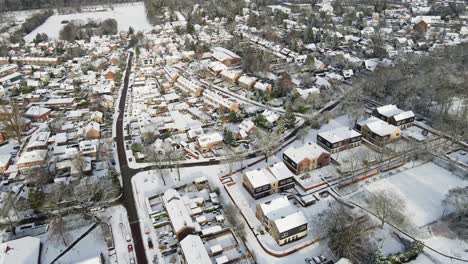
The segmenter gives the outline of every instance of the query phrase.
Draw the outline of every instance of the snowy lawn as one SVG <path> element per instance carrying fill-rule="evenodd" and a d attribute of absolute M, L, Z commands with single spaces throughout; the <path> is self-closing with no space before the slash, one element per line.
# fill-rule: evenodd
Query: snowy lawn
<path fill-rule="evenodd" d="M 425 243 L 435 249 L 445 254 L 453 256 L 461 259 L 468 260 L 468 243 L 464 241 L 456 239 L 445 238 L 445 237 L 434 236 L 430 238 L 422 241 Z M 428 264 L 435 263 L 433 264 L 446 263 L 456 264 L 461 263 L 467 263 L 455 260 L 451 261 L 451 260 L 425 248 L 424 254 L 422 254 L 415 260 L 409 263 L 412 264 Z"/>
<path fill-rule="evenodd" d="M 86 21 L 90 19 L 97 20 L 104 20 L 108 18 L 116 19 L 118 23 L 118 30 L 127 30 L 131 26 L 137 31 L 141 30 L 142 31 L 150 30 L 152 28 L 151 24 L 147 21 L 145 8 L 142 2 L 141 3 L 137 3 L 117 5 L 113 5 L 113 10 L 108 9 L 107 11 L 97 12 L 86 12 L 73 14 L 59 15 L 54 15 L 47 19 L 45 23 L 38 27 L 25 37 L 26 42 L 31 42 L 38 33 L 45 33 L 52 39 L 58 39 L 60 30 L 65 26 L 61 22 L 65 20 L 71 21 L 74 20 L 82 20 Z"/>
<path fill-rule="evenodd" d="M 444 214 L 448 213 L 442 203 L 447 192 L 454 187 L 459 187 L 468 186 L 468 181 L 461 178 L 453 174 L 449 171 L 440 167 L 433 163 L 426 163 L 417 167 L 409 169 L 383 179 L 375 181 L 364 187 L 366 192 L 374 192 L 382 190 L 387 190 L 396 194 L 406 201 L 406 213 L 409 219 L 418 227 L 424 226 L 438 219 Z"/>
<path fill-rule="evenodd" d="M 436 138 L 437 136 L 429 132 L 428 133 L 427 135 L 423 135 L 423 131 L 425 131 L 421 128 L 416 126 L 413 126 L 402 130 L 401 132 L 403 136 L 414 139 L 415 140 L 421 142 L 428 140 L 432 140 Z"/>

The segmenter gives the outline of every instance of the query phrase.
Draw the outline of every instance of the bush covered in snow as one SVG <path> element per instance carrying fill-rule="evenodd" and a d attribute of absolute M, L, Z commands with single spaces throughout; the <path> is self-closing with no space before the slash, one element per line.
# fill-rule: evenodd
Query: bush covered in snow
<path fill-rule="evenodd" d="M 414 241 L 409 248 L 405 251 L 396 255 L 385 257 L 380 250 L 375 253 L 371 262 L 375 264 L 396 264 L 407 263 L 413 260 L 414 260 L 423 252 L 424 246 L 421 242 L 417 241 Z"/>

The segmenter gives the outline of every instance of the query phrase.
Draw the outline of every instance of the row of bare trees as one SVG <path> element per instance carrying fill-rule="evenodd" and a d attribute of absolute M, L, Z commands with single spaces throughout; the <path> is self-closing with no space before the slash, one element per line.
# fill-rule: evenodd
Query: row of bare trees
<path fill-rule="evenodd" d="M 376 227 L 375 223 L 370 216 L 362 211 L 358 211 L 343 203 L 333 203 L 320 220 L 317 226 L 321 227 L 328 242 L 329 247 L 336 256 L 350 259 L 354 263 L 371 263 L 371 259 L 378 251 L 378 247 L 372 241 L 371 237 Z M 401 228 L 406 227 L 407 219 L 405 214 L 406 204 L 400 197 L 387 191 L 377 191 L 368 195 L 366 203 L 368 208 L 380 221 L 379 227 L 383 230 L 385 223 L 390 223 Z"/>

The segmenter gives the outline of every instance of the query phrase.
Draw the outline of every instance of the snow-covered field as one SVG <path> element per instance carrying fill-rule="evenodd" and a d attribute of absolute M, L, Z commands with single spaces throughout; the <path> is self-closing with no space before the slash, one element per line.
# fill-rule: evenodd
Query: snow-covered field
<path fill-rule="evenodd" d="M 25 37 L 26 42 L 31 42 L 38 33 L 45 33 L 52 39 L 58 39 L 60 30 L 65 26 L 61 22 L 65 20 L 71 21 L 72 20 L 81 20 L 86 21 L 90 19 L 97 20 L 103 20 L 109 18 L 113 18 L 117 20 L 119 30 L 126 30 L 131 26 L 137 31 L 141 30 L 142 31 L 148 30 L 152 28 L 146 17 L 146 12 L 143 3 L 139 3 L 113 5 L 113 10 L 108 9 L 107 11 L 93 12 L 86 12 L 62 15 L 54 15 L 47 19 L 46 22 L 37 28 Z"/>
<path fill-rule="evenodd" d="M 464 241 L 456 239 L 453 239 L 442 237 L 435 236 L 430 238 L 422 241 L 425 243 L 435 249 L 443 253 L 462 259 L 467 260 L 468 258 L 468 243 Z M 422 254 L 415 260 L 409 263 L 414 264 L 428 264 L 432 263 L 436 264 L 443 263 L 452 263 L 450 264 L 467 263 L 456 260 L 451 260 L 427 249 L 426 249 L 424 254 Z"/>
<path fill-rule="evenodd" d="M 440 218 L 444 213 L 448 213 L 442 203 L 447 192 L 454 187 L 459 187 L 468 186 L 468 181 L 461 178 L 453 174 L 449 171 L 440 167 L 433 163 L 427 163 L 420 166 L 403 171 L 395 175 L 373 182 L 364 188 L 368 191 L 373 192 L 381 190 L 387 190 L 396 194 L 406 201 L 406 212 L 409 218 L 416 226 L 420 227 L 428 224 Z"/>

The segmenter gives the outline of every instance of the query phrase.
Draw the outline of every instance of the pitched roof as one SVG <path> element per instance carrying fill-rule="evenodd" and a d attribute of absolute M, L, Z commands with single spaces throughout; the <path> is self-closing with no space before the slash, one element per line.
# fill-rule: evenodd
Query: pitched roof
<path fill-rule="evenodd" d="M 2 243 L 0 246 L 0 264 L 8 264 L 12 263 L 23 264 L 38 263 L 39 259 L 40 249 L 40 245 L 41 243 L 39 238 L 29 236 L 18 239 Z"/>

